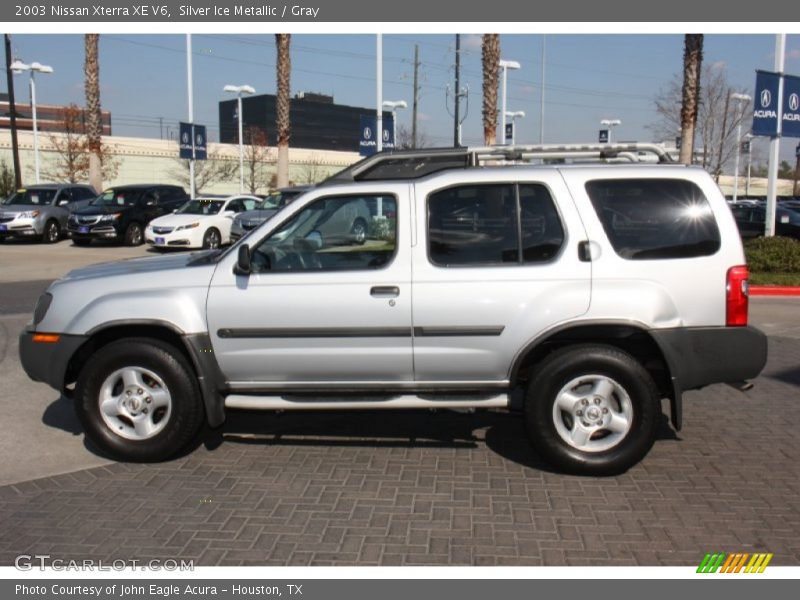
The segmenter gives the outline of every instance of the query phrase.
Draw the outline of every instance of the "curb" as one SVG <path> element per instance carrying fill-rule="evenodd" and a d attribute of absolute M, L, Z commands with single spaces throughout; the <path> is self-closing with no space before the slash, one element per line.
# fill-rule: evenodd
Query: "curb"
<path fill-rule="evenodd" d="M 769 296 L 792 297 L 800 297 L 800 286 L 784 286 L 762 285 L 749 285 L 749 294 L 752 296 Z"/>

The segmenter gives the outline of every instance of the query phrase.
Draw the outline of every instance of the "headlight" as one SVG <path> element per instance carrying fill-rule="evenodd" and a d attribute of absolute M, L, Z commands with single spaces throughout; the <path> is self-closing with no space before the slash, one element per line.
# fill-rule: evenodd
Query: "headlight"
<path fill-rule="evenodd" d="M 177 227 L 175 231 L 190 229 L 195 228 L 199 226 L 199 222 L 194 222 L 196 223 L 193 223 Z"/>
<path fill-rule="evenodd" d="M 18 218 L 34 218 L 38 216 L 39 216 L 40 212 L 39 210 L 32 210 L 34 211 L 29 211 L 20 213 L 18 214 Z"/>
<path fill-rule="evenodd" d="M 106 222 L 116 220 L 120 218 L 121 217 L 121 213 L 115 213 L 111 214 L 103 215 L 100 220 L 102 222 Z"/>

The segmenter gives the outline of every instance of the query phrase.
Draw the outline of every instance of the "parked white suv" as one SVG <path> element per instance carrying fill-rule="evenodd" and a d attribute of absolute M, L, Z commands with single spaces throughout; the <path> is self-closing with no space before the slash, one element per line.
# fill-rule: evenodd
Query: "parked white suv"
<path fill-rule="evenodd" d="M 646 149 L 666 157 L 659 148 L 640 145 L 605 145 L 594 148 L 494 148 L 385 153 L 368 158 L 306 193 L 229 250 L 134 260 L 79 269 L 49 286 L 20 340 L 21 360 L 29 376 L 73 396 L 88 437 L 101 448 L 128 460 L 163 460 L 187 446 L 204 423 L 219 427 L 228 408 L 279 410 L 424 408 L 496 408 L 522 411 L 534 450 L 562 470 L 593 474 L 619 473 L 639 461 L 653 444 L 661 416 L 660 399 L 669 398 L 673 426 L 680 429 L 682 392 L 712 383 L 741 381 L 757 376 L 766 362 L 766 336 L 747 324 L 747 270 L 737 227 L 719 189 L 704 170 L 674 165 L 571 164 L 531 166 L 507 163 L 536 157 L 601 155 L 606 159 L 634 157 Z M 369 216 L 365 237 L 353 236 L 351 215 Z"/>

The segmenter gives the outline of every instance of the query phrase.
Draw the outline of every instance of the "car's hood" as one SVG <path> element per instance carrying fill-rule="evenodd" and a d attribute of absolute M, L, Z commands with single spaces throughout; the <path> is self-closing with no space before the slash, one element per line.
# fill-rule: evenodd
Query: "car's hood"
<path fill-rule="evenodd" d="M 72 211 L 72 214 L 88 216 L 89 215 L 111 214 L 128 211 L 134 208 L 133 206 L 107 206 L 89 205 L 82 208 Z"/>
<path fill-rule="evenodd" d="M 61 279 L 65 281 L 119 276 L 134 277 L 139 274 L 156 275 L 160 272 L 183 269 L 208 252 L 195 252 L 161 256 L 137 258 L 106 263 L 101 263 L 79 268 L 69 272 Z M 169 279 L 164 281 L 169 284 Z"/>
<path fill-rule="evenodd" d="M 15 214 L 22 212 L 28 212 L 36 210 L 41 210 L 45 209 L 50 208 L 50 205 L 0 205 L 0 215 L 1 217 L 4 213 Z"/>
<path fill-rule="evenodd" d="M 272 217 L 280 209 L 256 209 L 242 212 L 237 215 L 236 219 L 240 221 L 264 221 Z"/>
<path fill-rule="evenodd" d="M 169 214 L 157 218 L 151 221 L 149 225 L 161 227 L 176 227 L 206 220 L 219 215 L 207 215 L 185 214 Z"/>

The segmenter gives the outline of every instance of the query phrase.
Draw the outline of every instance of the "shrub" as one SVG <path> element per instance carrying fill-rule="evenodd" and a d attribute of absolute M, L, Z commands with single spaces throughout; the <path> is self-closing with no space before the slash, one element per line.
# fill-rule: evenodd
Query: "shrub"
<path fill-rule="evenodd" d="M 745 252 L 748 265 L 752 272 L 793 273 L 800 273 L 800 241 L 791 238 L 781 237 L 760 237 L 745 242 Z"/>

